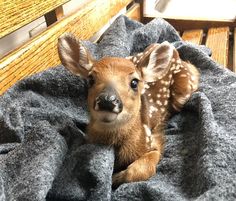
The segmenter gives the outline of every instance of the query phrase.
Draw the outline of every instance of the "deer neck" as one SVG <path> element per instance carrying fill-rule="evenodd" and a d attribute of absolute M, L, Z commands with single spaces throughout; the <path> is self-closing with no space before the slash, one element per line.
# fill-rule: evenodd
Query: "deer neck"
<path fill-rule="evenodd" d="M 102 128 L 95 126 L 92 121 L 88 126 L 87 130 L 88 138 L 90 143 L 95 143 L 109 145 L 113 146 L 115 150 L 115 156 L 116 154 L 115 161 L 116 159 L 115 165 L 115 169 L 121 169 L 126 166 L 130 164 L 130 163 L 138 158 L 142 155 L 147 151 L 146 143 L 146 137 L 142 122 L 141 113 L 140 111 L 137 116 L 128 122 L 123 125 L 111 130 L 111 129 Z"/>
<path fill-rule="evenodd" d="M 118 125 L 105 126 L 107 125 L 98 125 L 94 122 L 91 120 L 87 128 L 87 131 L 89 142 L 109 145 L 113 145 L 117 147 L 119 147 L 128 142 L 132 139 L 141 138 L 142 135 L 144 135 L 143 130 L 142 126 L 141 128 L 142 123 L 141 116 L 140 112 L 135 116 L 137 117 L 132 118 L 127 122 L 123 124 Z"/>

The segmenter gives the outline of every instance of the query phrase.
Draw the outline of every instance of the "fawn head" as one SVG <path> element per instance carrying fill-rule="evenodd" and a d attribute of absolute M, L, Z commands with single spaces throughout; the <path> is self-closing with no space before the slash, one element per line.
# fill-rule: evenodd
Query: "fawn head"
<path fill-rule="evenodd" d="M 141 96 L 144 89 L 144 83 L 154 82 L 163 77 L 168 71 L 173 53 L 173 46 L 167 42 L 157 45 L 149 46 L 143 53 L 139 53 L 136 57 L 121 58 L 111 57 L 105 57 L 99 60 L 94 60 L 89 52 L 80 40 L 69 34 L 66 34 L 59 39 L 58 46 L 59 56 L 63 65 L 74 74 L 82 77 L 88 79 L 89 86 L 88 97 L 88 105 L 92 123 L 100 124 L 104 126 L 108 125 L 112 126 L 122 124 L 129 123 L 131 119 L 140 114 L 141 102 Z"/>

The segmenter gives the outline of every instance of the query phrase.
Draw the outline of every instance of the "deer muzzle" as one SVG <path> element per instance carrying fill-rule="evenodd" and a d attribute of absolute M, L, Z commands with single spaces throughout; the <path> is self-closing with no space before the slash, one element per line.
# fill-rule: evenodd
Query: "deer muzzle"
<path fill-rule="evenodd" d="M 118 114 L 122 112 L 123 108 L 123 104 L 120 98 L 118 93 L 117 92 L 113 87 L 109 86 L 106 86 L 97 97 L 94 104 L 94 109 L 97 111 L 101 111 L 113 113 Z"/>

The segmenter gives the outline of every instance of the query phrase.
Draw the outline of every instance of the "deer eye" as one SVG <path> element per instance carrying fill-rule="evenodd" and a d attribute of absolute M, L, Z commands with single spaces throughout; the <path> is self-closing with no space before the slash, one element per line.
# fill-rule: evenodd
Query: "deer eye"
<path fill-rule="evenodd" d="M 139 80 L 135 78 L 131 80 L 130 84 L 131 88 L 135 91 L 137 91 L 138 87 L 138 84 Z"/>
<path fill-rule="evenodd" d="M 91 75 L 89 75 L 88 79 L 88 83 L 89 87 L 92 87 L 94 85 L 95 81 L 94 77 Z"/>

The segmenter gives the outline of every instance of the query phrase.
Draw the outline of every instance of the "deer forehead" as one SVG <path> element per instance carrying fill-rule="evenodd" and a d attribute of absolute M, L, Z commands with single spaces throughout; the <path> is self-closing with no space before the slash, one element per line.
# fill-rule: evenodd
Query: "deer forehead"
<path fill-rule="evenodd" d="M 140 73 L 132 62 L 128 60 L 123 58 L 110 57 L 106 57 L 94 62 L 92 71 L 96 73 L 99 78 L 112 79 L 112 80 L 120 78 L 124 79 L 131 76 L 141 79 L 141 75 Z"/>

